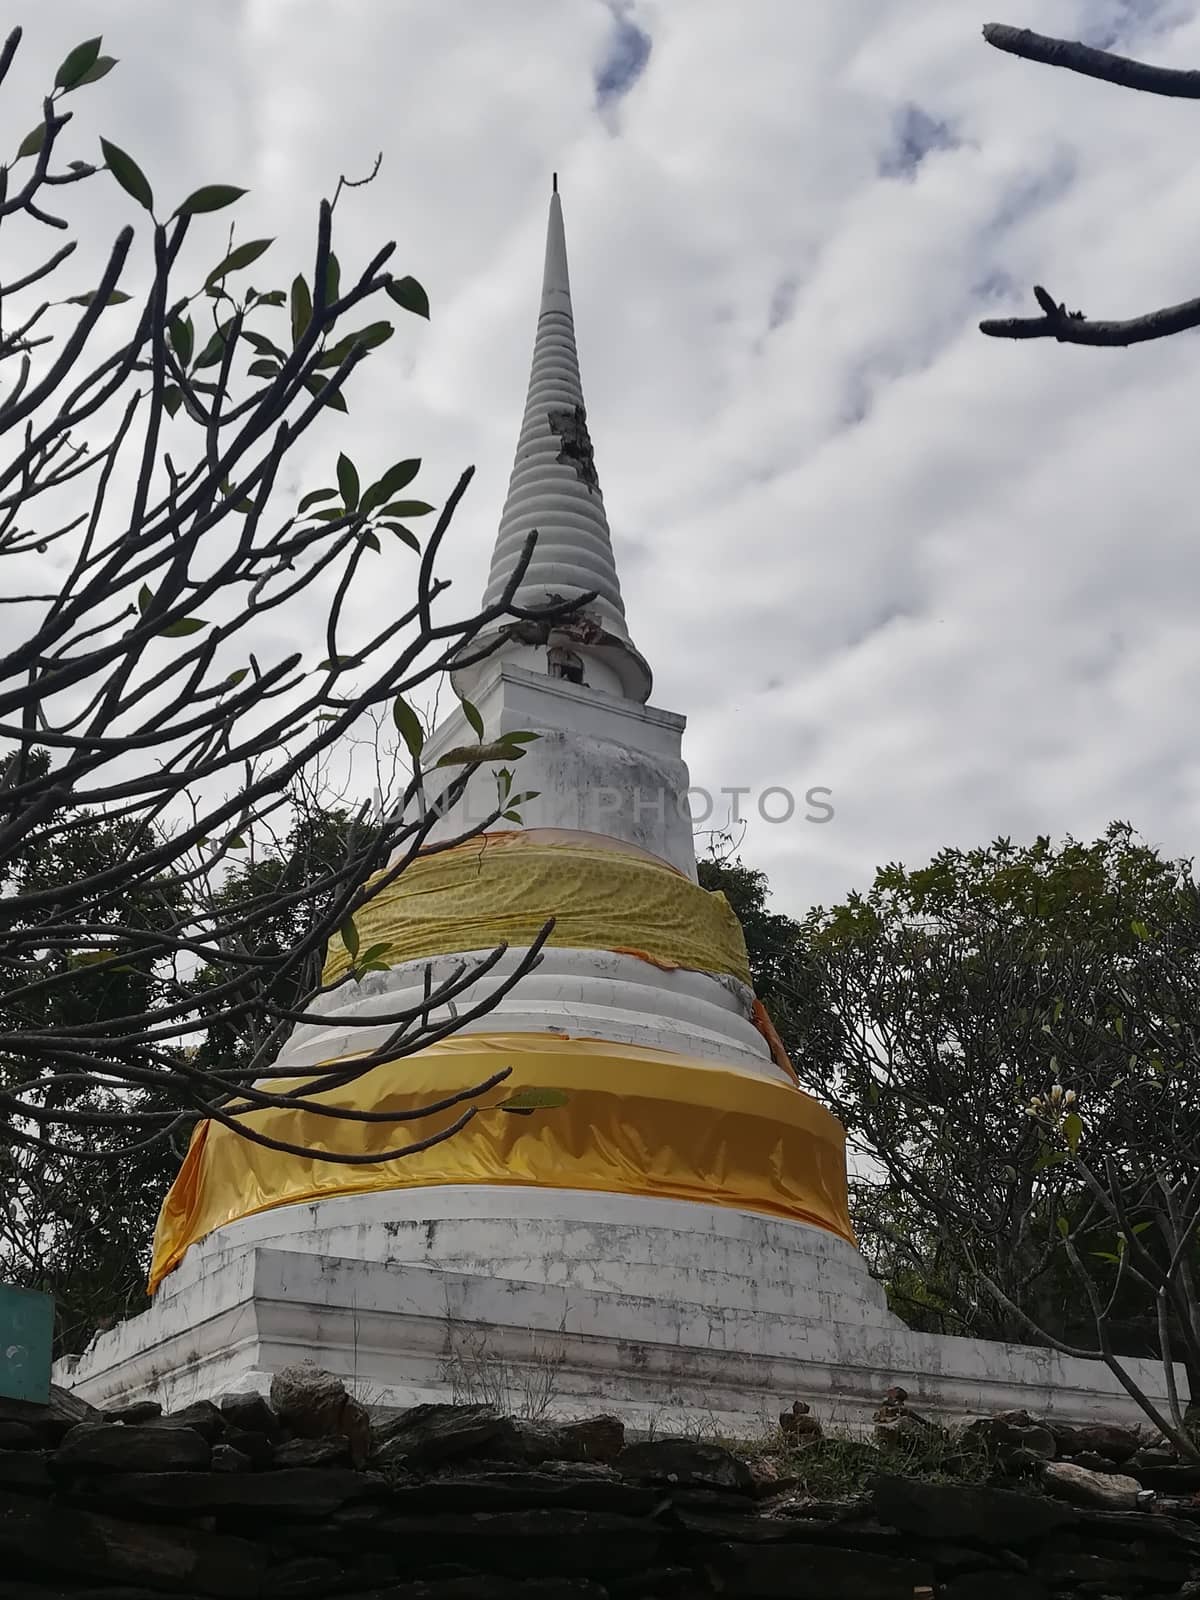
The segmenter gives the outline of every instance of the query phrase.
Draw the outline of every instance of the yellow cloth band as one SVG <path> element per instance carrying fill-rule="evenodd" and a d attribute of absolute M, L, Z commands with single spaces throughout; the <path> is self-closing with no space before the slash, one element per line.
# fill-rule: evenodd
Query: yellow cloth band
<path fill-rule="evenodd" d="M 749 986 L 751 979 L 742 928 L 723 894 L 702 889 L 664 862 L 599 846 L 539 843 L 525 838 L 519 845 L 499 842 L 521 836 L 490 835 L 444 852 L 415 858 L 393 884 L 382 890 L 354 916 L 360 951 L 385 943 L 387 964 L 507 945 L 528 948 L 549 918 L 557 919 L 548 944 L 560 948 L 635 950 L 664 965 L 732 975 Z M 340 939 L 333 939 L 328 951 L 323 978 L 332 983 L 346 971 L 350 957 Z"/>
<path fill-rule="evenodd" d="M 843 1128 L 829 1112 L 797 1088 L 673 1054 L 592 1040 L 521 1034 L 459 1034 L 321 1097 L 330 1107 L 406 1111 L 482 1082 L 504 1066 L 512 1076 L 482 1102 L 493 1106 L 519 1088 L 556 1088 L 568 1095 L 567 1105 L 521 1117 L 495 1110 L 482 1112 L 451 1138 L 417 1154 L 382 1163 L 348 1166 L 263 1148 L 215 1122 L 201 1124 L 161 1213 L 154 1240 L 151 1293 L 195 1241 L 227 1222 L 280 1205 L 348 1194 L 442 1184 L 519 1184 L 687 1200 L 748 1210 L 822 1227 L 853 1243 L 847 1200 Z M 462 1107 L 412 1122 L 363 1124 L 280 1107 L 254 1112 L 244 1120 L 258 1132 L 294 1145 L 366 1155 L 425 1138 L 451 1124 Z"/>

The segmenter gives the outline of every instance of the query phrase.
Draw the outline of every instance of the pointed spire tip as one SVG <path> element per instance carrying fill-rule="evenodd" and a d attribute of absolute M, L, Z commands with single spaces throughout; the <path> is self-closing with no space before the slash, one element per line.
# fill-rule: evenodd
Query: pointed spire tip
<path fill-rule="evenodd" d="M 552 176 L 552 192 L 557 195 L 558 192 L 558 175 L 555 171 Z"/>

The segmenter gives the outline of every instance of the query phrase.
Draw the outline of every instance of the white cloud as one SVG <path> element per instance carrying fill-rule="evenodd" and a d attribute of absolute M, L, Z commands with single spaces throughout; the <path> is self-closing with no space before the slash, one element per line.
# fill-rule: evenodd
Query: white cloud
<path fill-rule="evenodd" d="M 837 5 L 715 0 L 510 0 L 502 7 L 415 0 L 244 0 L 198 6 L 129 0 L 105 8 L 106 45 L 123 65 L 77 101 L 80 125 L 129 147 L 165 196 L 217 179 L 248 184 L 238 221 L 246 234 L 276 234 L 280 279 L 310 260 L 316 199 L 385 154 L 379 179 L 339 204 L 339 253 L 346 271 L 386 238 L 432 294 L 434 322 L 407 325 L 363 378 L 350 419 L 326 424 L 297 466 L 308 487 L 342 447 L 369 467 L 421 454 L 428 499 L 444 496 L 467 461 L 479 469 L 447 557 L 465 604 L 480 590 L 520 419 L 533 329 L 550 170 L 562 173 L 582 366 L 600 477 L 618 544 L 631 631 L 657 673 L 656 703 L 690 713 L 689 758 L 698 784 L 830 786 L 838 814 L 830 825 L 752 825 L 744 853 L 769 872 L 781 907 L 794 911 L 863 883 L 876 863 L 1006 834 L 1093 832 L 1119 814 L 1174 851 L 1189 851 L 1200 816 L 1191 698 L 1199 660 L 1195 337 L 1120 353 L 989 342 L 976 331 L 980 316 L 1032 306 L 1033 281 L 1093 315 L 1125 315 L 1195 294 L 1200 188 L 1192 157 L 1200 112 L 1023 63 L 987 48 L 978 29 L 994 12 L 971 0 L 838 0 Z M 1000 19 L 1106 42 L 1175 66 L 1200 64 L 1200 6 L 1016 0 Z M 27 42 L 5 93 L 6 131 L 19 139 L 60 56 L 99 25 L 84 0 L 26 9 Z M 88 197 L 86 215 L 110 236 L 129 211 L 111 189 Z M 389 557 L 388 581 L 363 601 L 376 610 L 404 600 L 405 566 Z M 215 261 L 224 231 L 205 234 Z"/>

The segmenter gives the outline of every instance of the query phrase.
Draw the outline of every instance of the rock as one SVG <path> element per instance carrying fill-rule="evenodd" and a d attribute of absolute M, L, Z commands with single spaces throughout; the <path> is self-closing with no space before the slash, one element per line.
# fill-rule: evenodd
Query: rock
<path fill-rule="evenodd" d="M 341 1549 L 383 1548 L 400 1554 L 404 1572 L 432 1578 L 437 1567 L 452 1559 L 464 1574 L 483 1572 L 528 1578 L 542 1574 L 595 1579 L 607 1585 L 609 1574 L 637 1574 L 661 1562 L 668 1533 L 656 1522 L 609 1513 L 543 1507 L 497 1513 L 396 1515 L 386 1508 L 350 1507 L 335 1518 L 335 1532 Z M 314 1553 L 329 1553 L 329 1530 L 315 1529 Z"/>
<path fill-rule="evenodd" d="M 1119 1464 L 1126 1462 L 1138 1452 L 1142 1441 L 1137 1429 L 1106 1423 L 1093 1423 L 1075 1426 L 1051 1422 L 1047 1424 L 1058 1440 L 1060 1449 L 1064 1455 L 1076 1456 L 1082 1453 L 1093 1453 Z"/>
<path fill-rule="evenodd" d="M 197 1433 L 187 1428 L 98 1422 L 81 1424 L 71 1430 L 60 1446 L 54 1461 L 54 1470 L 64 1472 L 164 1472 L 208 1469 L 211 1458 L 211 1446 Z"/>
<path fill-rule="evenodd" d="M 1137 1508 L 1142 1487 L 1136 1479 L 1122 1475 L 1097 1473 L 1068 1462 L 1048 1462 L 1043 1469 L 1043 1483 L 1047 1493 L 1075 1505 L 1110 1510 L 1132 1510 Z"/>
<path fill-rule="evenodd" d="M 226 1435 L 225 1443 L 249 1459 L 255 1468 L 267 1467 L 272 1463 L 275 1446 L 270 1438 L 260 1432 L 244 1432 L 232 1429 Z"/>
<path fill-rule="evenodd" d="M 507 1431 L 506 1419 L 501 1418 L 493 1407 L 485 1405 L 460 1406 L 439 1404 L 425 1404 L 408 1409 L 372 1430 L 372 1462 L 376 1465 L 400 1464 L 416 1467 L 427 1467 L 440 1462 L 477 1454 Z"/>
<path fill-rule="evenodd" d="M 346 1588 L 343 1566 L 329 1557 L 316 1555 L 293 1558 L 271 1572 L 263 1587 L 264 1600 L 303 1600 L 307 1597 L 322 1597 L 343 1592 Z"/>
<path fill-rule="evenodd" d="M 392 1508 L 405 1513 L 498 1511 L 560 1507 L 576 1510 L 612 1512 L 630 1516 L 648 1515 L 663 1502 L 661 1490 L 628 1482 L 610 1469 L 556 1470 L 553 1463 L 533 1471 L 468 1473 L 456 1472 L 391 1488 L 387 1501 Z"/>
<path fill-rule="evenodd" d="M 982 1486 L 932 1483 L 888 1474 L 875 1477 L 870 1486 L 870 1502 L 875 1516 L 883 1523 L 926 1540 L 953 1537 L 955 1541 L 991 1548 L 1019 1548 L 1077 1520 L 1074 1513 L 1055 1502 L 1015 1491 Z"/>
<path fill-rule="evenodd" d="M 161 1417 L 163 1408 L 159 1402 L 150 1400 L 142 1400 L 121 1404 L 116 1404 L 103 1408 L 102 1414 L 103 1420 L 133 1424 L 143 1423 Z"/>
<path fill-rule="evenodd" d="M 215 1472 L 240 1473 L 252 1471 L 254 1463 L 248 1455 L 228 1444 L 222 1443 L 212 1447 L 211 1470 Z"/>
<path fill-rule="evenodd" d="M 823 1436 L 820 1422 L 811 1415 L 811 1408 L 805 1403 L 796 1400 L 789 1411 L 779 1415 L 779 1428 L 786 1440 L 794 1444 Z"/>
<path fill-rule="evenodd" d="M 221 1396 L 216 1403 L 229 1428 L 242 1432 L 263 1434 L 271 1438 L 277 1437 L 281 1431 L 279 1420 L 265 1397 L 255 1392 L 245 1393 L 232 1393 Z"/>
<path fill-rule="evenodd" d="M 730 1490 L 751 1495 L 755 1485 L 748 1464 L 723 1447 L 706 1441 L 679 1439 L 663 1439 L 636 1443 L 626 1447 L 616 1462 L 617 1469 L 624 1476 L 634 1480 Z"/>
<path fill-rule="evenodd" d="M 371 1440 L 370 1417 L 365 1407 L 348 1393 L 342 1380 L 322 1371 L 313 1362 L 304 1362 L 275 1373 L 271 1385 L 271 1405 L 284 1429 L 301 1438 L 319 1438 L 340 1435 L 347 1439 L 355 1465 L 364 1465 L 369 1453 Z"/>
<path fill-rule="evenodd" d="M 300 1438 L 275 1444 L 272 1451 L 272 1463 L 278 1467 L 317 1467 L 334 1464 L 339 1465 L 350 1465 L 351 1453 L 349 1441 L 341 1436 L 316 1439 Z"/>
<path fill-rule="evenodd" d="M 197 1432 L 212 1445 L 224 1438 L 227 1430 L 225 1420 L 220 1410 L 211 1401 L 203 1400 L 163 1416 L 153 1425 L 165 1428 L 184 1428 Z"/>
<path fill-rule="evenodd" d="M 53 1486 L 45 1453 L 25 1450 L 15 1451 L 0 1450 L 0 1489 L 6 1488 L 29 1493 L 49 1493 Z"/>
<path fill-rule="evenodd" d="M 0 1417 L 0 1450 L 12 1450 L 35 1449 L 40 1442 L 39 1433 L 31 1424 Z"/>
<path fill-rule="evenodd" d="M 756 1499 L 765 1499 L 781 1495 L 794 1489 L 800 1481 L 792 1471 L 775 1457 L 762 1457 L 750 1463 L 752 1479 L 752 1491 Z M 812 1440 L 814 1446 L 818 1441 Z"/>
<path fill-rule="evenodd" d="M 64 1505 L 0 1491 L 0 1570 L 34 1571 L 49 1581 L 72 1579 L 68 1592 L 75 1593 L 105 1583 L 143 1585 L 150 1589 L 216 1597 L 220 1600 L 255 1600 L 267 1565 L 266 1552 L 249 1541 L 183 1527 L 161 1528 L 141 1525 Z"/>
<path fill-rule="evenodd" d="M 1200 1492 L 1200 1463 L 1188 1463 L 1173 1459 L 1161 1465 L 1143 1465 L 1137 1457 L 1127 1464 L 1128 1475 L 1134 1477 L 1146 1488 L 1170 1495 L 1191 1495 Z"/>
<path fill-rule="evenodd" d="M 980 1571 L 960 1575 L 939 1585 L 936 1591 L 939 1600 L 1049 1600 L 1050 1592 L 1038 1578 L 1023 1574 L 999 1571 Z"/>
<path fill-rule="evenodd" d="M 1091 1595 L 1112 1593 L 1121 1596 L 1139 1594 L 1150 1584 L 1160 1591 L 1168 1585 L 1177 1592 L 1178 1585 L 1188 1577 L 1188 1564 L 1130 1551 L 1128 1559 L 1121 1559 L 1121 1552 L 1101 1554 L 1095 1551 L 1066 1549 L 1050 1549 L 1040 1554 L 1035 1569 L 1039 1577 L 1044 1578 L 1056 1594 L 1065 1590 L 1080 1589 Z"/>
<path fill-rule="evenodd" d="M 202 1513 L 233 1508 L 255 1512 L 272 1511 L 307 1517 L 325 1516 L 375 1491 L 368 1477 L 349 1469 L 327 1467 L 286 1469 L 237 1476 L 225 1472 L 117 1473 L 93 1486 L 93 1493 L 109 1504 L 167 1512 Z"/>
<path fill-rule="evenodd" d="M 103 1413 L 68 1391 L 52 1384 L 48 1403 L 44 1405 L 0 1397 L 0 1419 L 24 1423 L 34 1428 L 41 1442 L 52 1447 L 58 1443 L 70 1429 L 83 1422 L 103 1420 Z"/>
<path fill-rule="evenodd" d="M 960 1431 L 959 1438 L 964 1445 L 979 1445 L 1001 1460 L 1011 1460 L 1015 1451 L 1022 1451 L 1039 1460 L 1052 1460 L 1058 1452 L 1059 1442 L 1054 1431 L 1032 1421 L 1028 1413 L 1022 1410 L 998 1413 L 994 1416 L 976 1419 Z"/>
<path fill-rule="evenodd" d="M 942 1434 L 942 1430 L 926 1420 L 908 1412 L 900 1412 L 892 1416 L 886 1416 L 879 1411 L 874 1429 L 874 1439 L 879 1446 L 886 1449 L 926 1444 L 932 1439 Z"/>
<path fill-rule="evenodd" d="M 847 1549 L 810 1545 L 750 1545 L 724 1544 L 712 1552 L 711 1563 L 721 1579 L 721 1593 L 729 1596 L 786 1597 L 790 1600 L 910 1600 L 923 1591 L 933 1597 L 933 1569 L 915 1561 Z"/>
<path fill-rule="evenodd" d="M 624 1425 L 615 1417 L 600 1416 L 564 1424 L 555 1424 L 507 1418 L 501 1430 L 485 1444 L 482 1454 L 487 1458 L 519 1460 L 534 1464 L 550 1460 L 611 1463 L 617 1459 L 625 1443 Z"/>
<path fill-rule="evenodd" d="M 1074 1464 L 1094 1472 L 1112 1474 L 1118 1471 L 1116 1463 L 1109 1459 L 1094 1452 L 1081 1451 L 1067 1458 Z"/>

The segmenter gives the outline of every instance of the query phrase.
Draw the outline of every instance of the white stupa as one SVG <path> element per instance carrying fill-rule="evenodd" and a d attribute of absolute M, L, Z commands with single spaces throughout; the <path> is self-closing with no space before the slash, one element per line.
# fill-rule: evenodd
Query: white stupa
<path fill-rule="evenodd" d="M 580 383 L 560 197 L 554 188 L 529 393 L 484 600 L 498 599 L 532 529 L 539 539 L 515 601 L 523 609 L 594 595 L 580 611 L 552 629 L 498 620 L 490 655 L 454 671 L 457 703 L 423 752 L 428 767 L 453 748 L 518 732 L 532 732 L 515 784 L 538 795 L 469 844 L 419 858 L 359 915 L 361 944 L 387 943 L 389 969 L 336 989 L 322 1005 L 323 1022 L 298 1028 L 277 1065 L 339 1061 L 376 1046 L 388 1030 L 348 1026 L 348 1019 L 419 1005 L 424 988 L 507 942 L 509 954 L 457 1004 L 461 1012 L 504 980 L 550 916 L 557 922 L 540 964 L 491 1009 L 436 1045 L 373 1071 L 328 1101 L 377 1111 L 415 1109 L 470 1090 L 502 1068 L 512 1075 L 483 1105 L 520 1090 L 558 1090 L 566 1103 L 522 1117 L 489 1110 L 420 1154 L 349 1166 L 265 1150 L 212 1125 L 199 1134 L 164 1209 L 156 1242 L 153 1309 L 99 1338 L 61 1379 L 98 1404 L 152 1396 L 171 1406 L 234 1389 L 266 1388 L 278 1368 L 309 1356 L 381 1404 L 538 1393 L 559 1413 L 616 1412 L 634 1424 L 700 1414 L 739 1429 L 799 1398 L 851 1423 L 870 1414 L 886 1384 L 901 1381 L 931 1409 L 1049 1404 L 1065 1415 L 1123 1416 L 1130 1407 L 1107 1372 L 1050 1353 L 911 1334 L 889 1312 L 852 1239 L 842 1127 L 802 1090 L 751 988 L 742 933 L 725 900 L 698 887 L 679 715 L 650 707 L 651 671 L 630 636 Z M 363 1125 L 295 1112 L 264 1112 L 256 1124 L 284 1143 L 371 1155 L 450 1125 L 476 1097 L 416 1123 Z M 495 806 L 495 776 L 482 769 L 458 810 L 440 819 L 429 841 L 451 841 Z M 333 950 L 326 971 L 336 977 L 350 958 Z"/>

